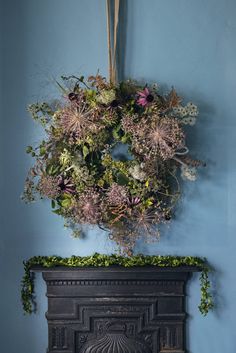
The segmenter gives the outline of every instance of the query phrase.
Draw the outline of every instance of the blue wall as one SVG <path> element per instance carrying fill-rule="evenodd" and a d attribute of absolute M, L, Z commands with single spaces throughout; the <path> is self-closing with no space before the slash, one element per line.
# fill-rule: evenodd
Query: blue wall
<path fill-rule="evenodd" d="M 184 186 L 184 195 L 176 221 L 164 232 L 160 242 L 154 246 L 139 242 L 136 251 L 148 254 L 173 254 L 206 256 L 217 271 L 215 285 L 217 296 L 217 309 L 206 318 L 201 317 L 197 309 L 200 294 L 197 277 L 193 278 L 189 287 L 188 311 L 189 315 L 188 345 L 190 353 L 235 353 L 236 302 L 235 257 L 236 240 L 235 235 L 236 173 L 235 152 L 236 106 L 235 102 L 236 80 L 236 0 L 128 0 L 127 13 L 127 36 L 125 46 L 125 77 L 156 81 L 167 87 L 174 85 L 179 92 L 199 105 L 201 114 L 190 144 L 196 156 L 207 161 L 207 168 L 201 172 L 198 182 Z M 0 153 L 1 222 L 0 253 L 1 288 L 0 347 L 1 353 L 42 353 L 46 351 L 47 341 L 47 328 L 44 313 L 46 309 L 45 287 L 41 276 L 37 276 L 38 313 L 29 317 L 23 315 L 20 304 L 19 282 L 23 273 L 22 260 L 38 254 L 56 254 L 64 256 L 75 254 L 87 255 L 96 252 L 112 252 L 112 245 L 99 231 L 90 231 L 86 239 L 75 241 L 63 227 L 63 221 L 50 212 L 50 205 L 45 201 L 26 206 L 19 200 L 26 172 L 31 162 L 24 152 L 26 145 L 38 142 L 43 132 L 27 116 L 25 109 L 29 102 L 55 96 L 53 78 L 63 74 L 77 73 L 88 74 L 95 73 L 99 67 L 102 74 L 107 74 L 107 64 L 105 16 L 105 1 L 65 0 L 2 0 L 1 5 L 1 86 L 0 99 L 2 103 Z"/>

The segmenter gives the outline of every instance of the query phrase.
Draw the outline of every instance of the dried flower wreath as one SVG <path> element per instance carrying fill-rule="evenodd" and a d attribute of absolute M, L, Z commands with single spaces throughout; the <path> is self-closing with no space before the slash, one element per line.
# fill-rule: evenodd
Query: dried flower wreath
<path fill-rule="evenodd" d="M 76 236 L 80 235 L 85 224 L 96 225 L 109 231 L 110 238 L 116 241 L 128 254 L 140 236 L 157 239 L 159 235 L 158 224 L 169 222 L 172 216 L 174 206 L 180 195 L 179 173 L 183 179 L 194 181 L 196 177 L 196 168 L 204 163 L 190 158 L 185 141 L 184 125 L 194 125 L 199 111 L 193 102 L 183 106 L 174 88 L 166 95 L 161 94 L 157 85 L 143 87 L 132 81 L 126 81 L 115 85 L 107 82 L 105 78 L 98 75 L 88 78 L 71 76 L 62 78 L 63 85 L 58 83 L 63 92 L 63 99 L 54 106 L 46 103 L 29 105 L 29 110 L 33 118 L 41 123 L 45 129 L 47 136 L 36 148 L 28 146 L 27 150 L 36 160 L 35 165 L 30 169 L 26 182 L 23 198 L 27 201 L 34 201 L 37 193 L 42 198 L 51 198 L 53 212 L 64 217 Z M 118 154 L 116 149 L 121 146 L 126 147 L 126 153 Z"/>

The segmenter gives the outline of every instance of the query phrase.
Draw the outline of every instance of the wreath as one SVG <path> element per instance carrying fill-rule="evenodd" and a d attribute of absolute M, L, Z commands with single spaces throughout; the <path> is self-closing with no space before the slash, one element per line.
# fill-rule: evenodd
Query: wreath
<path fill-rule="evenodd" d="M 51 200 L 53 212 L 65 218 L 67 226 L 72 227 L 74 236 L 78 237 L 84 232 L 84 225 L 96 225 L 109 232 L 110 238 L 116 241 L 124 251 L 130 252 L 137 239 L 142 236 L 148 239 L 157 239 L 159 235 L 159 224 L 170 222 L 177 201 L 180 195 L 180 177 L 186 180 L 195 181 L 197 174 L 197 167 L 203 165 L 202 161 L 191 158 L 185 140 L 185 125 L 195 125 L 198 113 L 197 106 L 190 102 L 184 105 L 173 87 L 168 94 L 162 93 L 158 85 L 142 85 L 130 80 L 114 85 L 98 74 L 87 78 L 71 76 L 62 78 L 62 83 L 57 82 L 62 92 L 62 98 L 55 103 L 38 103 L 30 105 L 28 109 L 34 119 L 40 122 L 45 130 L 47 136 L 36 147 L 28 146 L 27 150 L 35 159 L 35 164 L 30 170 L 26 180 L 23 198 L 27 201 L 34 201 L 38 195 Z"/>

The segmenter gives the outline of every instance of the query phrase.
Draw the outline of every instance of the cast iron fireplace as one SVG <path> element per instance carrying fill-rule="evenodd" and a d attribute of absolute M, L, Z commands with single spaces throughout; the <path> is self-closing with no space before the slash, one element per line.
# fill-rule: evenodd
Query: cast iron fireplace
<path fill-rule="evenodd" d="M 163 268 L 153 267 L 139 267 L 125 268 L 116 266 L 105 268 L 63 268 L 43 269 L 43 277 L 47 285 L 48 309 L 47 313 L 49 342 L 48 347 L 48 353 L 185 353 L 185 288 L 187 280 L 192 271 L 197 271 L 196 267 Z"/>

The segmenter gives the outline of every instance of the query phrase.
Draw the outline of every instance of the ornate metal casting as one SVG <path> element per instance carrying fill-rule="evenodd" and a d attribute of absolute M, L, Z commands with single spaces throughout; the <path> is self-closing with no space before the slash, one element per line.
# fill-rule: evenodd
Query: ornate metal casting
<path fill-rule="evenodd" d="M 43 277 L 47 284 L 48 310 L 46 316 L 48 321 L 49 337 L 48 353 L 185 353 L 185 286 L 190 274 L 194 269 L 190 267 L 175 268 L 141 267 L 126 268 L 118 267 L 109 267 L 107 268 L 63 268 L 43 269 Z"/>

